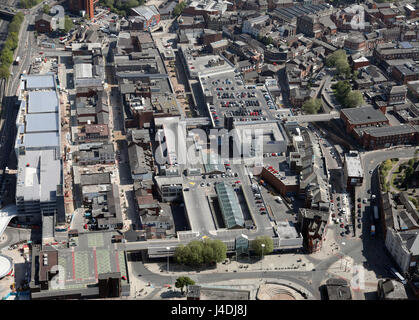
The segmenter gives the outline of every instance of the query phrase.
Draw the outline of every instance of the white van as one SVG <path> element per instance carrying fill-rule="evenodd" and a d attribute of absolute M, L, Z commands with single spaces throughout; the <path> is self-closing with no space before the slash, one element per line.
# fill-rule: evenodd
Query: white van
<path fill-rule="evenodd" d="M 280 196 L 277 196 L 275 199 L 277 202 L 281 204 L 282 202 L 282 200 Z"/>

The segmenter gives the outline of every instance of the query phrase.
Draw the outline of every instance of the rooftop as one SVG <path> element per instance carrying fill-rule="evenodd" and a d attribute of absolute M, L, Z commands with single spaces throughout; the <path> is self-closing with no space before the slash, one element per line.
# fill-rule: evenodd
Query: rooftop
<path fill-rule="evenodd" d="M 56 92 L 52 90 L 46 91 L 30 91 L 28 94 L 28 113 L 39 113 L 58 112 L 59 100 Z"/>
<path fill-rule="evenodd" d="M 350 108 L 344 109 L 341 111 L 348 119 L 351 124 L 356 125 L 367 123 L 376 122 L 384 122 L 388 120 L 384 114 L 379 110 L 372 107 L 366 106 L 367 107 Z"/>

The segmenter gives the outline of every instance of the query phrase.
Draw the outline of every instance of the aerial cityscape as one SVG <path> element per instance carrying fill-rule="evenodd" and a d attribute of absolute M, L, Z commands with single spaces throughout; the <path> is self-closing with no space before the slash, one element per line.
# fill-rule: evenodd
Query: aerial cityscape
<path fill-rule="evenodd" d="M 171 315 L 246 315 L 246 300 L 418 300 L 419 288 L 419 0 L 246 0 L 1 0 L 0 11 L 0 300 L 154 300 L 178 302 Z M 240 300 L 240 304 L 222 306 L 213 310 L 181 309 L 186 300 Z"/>

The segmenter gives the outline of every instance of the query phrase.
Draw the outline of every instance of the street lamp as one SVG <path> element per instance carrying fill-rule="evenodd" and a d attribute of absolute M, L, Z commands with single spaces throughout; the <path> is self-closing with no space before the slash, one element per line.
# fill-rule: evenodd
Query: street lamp
<path fill-rule="evenodd" d="M 262 250 L 262 255 L 261 266 L 261 270 L 263 270 L 263 260 L 264 250 L 265 244 L 263 243 L 261 244 Z"/>
<path fill-rule="evenodd" d="M 166 247 L 167 251 L 168 251 L 167 254 L 167 271 L 169 274 L 169 255 L 170 247 Z"/>

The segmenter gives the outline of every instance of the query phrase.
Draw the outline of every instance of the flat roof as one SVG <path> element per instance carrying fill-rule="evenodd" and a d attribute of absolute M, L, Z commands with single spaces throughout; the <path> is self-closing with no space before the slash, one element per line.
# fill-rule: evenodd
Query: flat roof
<path fill-rule="evenodd" d="M 53 74 L 46 74 L 44 75 L 31 75 L 25 76 L 26 82 L 26 88 L 27 90 L 38 89 L 50 89 L 55 88 L 55 75 Z"/>
<path fill-rule="evenodd" d="M 349 177 L 363 177 L 363 172 L 360 158 L 358 153 L 348 153 L 350 154 L 345 154 L 345 160 L 347 171 L 348 178 Z"/>
<path fill-rule="evenodd" d="M 18 169 L 16 193 L 16 197 L 23 197 L 25 201 L 38 201 L 42 202 L 53 201 L 56 199 L 56 195 L 57 185 L 61 185 L 61 165 L 60 160 L 56 158 L 55 150 L 27 150 L 25 155 L 20 155 L 18 165 Z"/>
<path fill-rule="evenodd" d="M 412 134 L 418 131 L 419 130 L 414 127 L 409 125 L 400 125 L 396 126 L 392 126 L 374 127 L 370 127 L 365 129 L 364 132 L 372 136 L 380 137 L 392 135 L 407 134 Z"/>
<path fill-rule="evenodd" d="M 59 132 L 57 131 L 55 132 L 40 132 L 26 133 L 24 136 L 24 144 L 25 148 L 30 148 L 35 149 L 33 148 L 59 147 L 60 145 L 60 139 Z"/>
<path fill-rule="evenodd" d="M 381 122 L 388 121 L 387 117 L 379 110 L 369 106 L 365 106 L 367 107 L 350 108 L 344 109 L 341 111 L 348 119 L 348 121 L 352 124 L 359 124 L 375 122 Z"/>
<path fill-rule="evenodd" d="M 41 113 L 37 114 L 27 114 L 25 119 L 26 121 L 26 133 L 35 132 L 42 132 L 55 131 L 59 131 L 58 120 L 58 113 Z"/>
<path fill-rule="evenodd" d="M 0 256 L 0 279 L 5 276 L 9 274 L 9 273 L 12 269 L 13 264 L 12 260 L 8 257 L 1 255 Z"/>
<path fill-rule="evenodd" d="M 45 113 L 58 112 L 59 101 L 57 95 L 56 91 L 52 90 L 48 90 L 44 91 L 32 91 L 28 93 L 28 113 Z"/>

